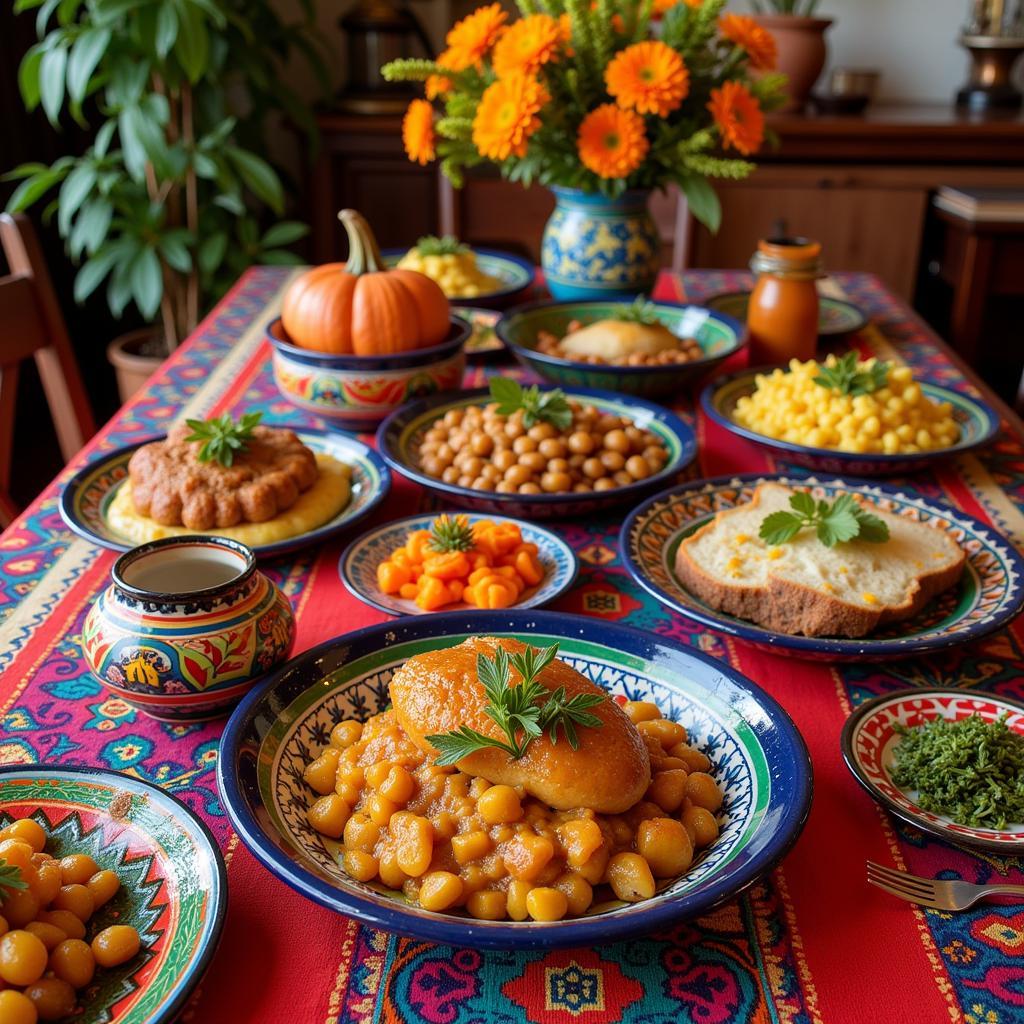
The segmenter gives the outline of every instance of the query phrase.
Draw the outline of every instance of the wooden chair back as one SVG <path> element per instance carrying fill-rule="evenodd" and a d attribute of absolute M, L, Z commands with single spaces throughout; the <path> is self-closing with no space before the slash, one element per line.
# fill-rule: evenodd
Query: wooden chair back
<path fill-rule="evenodd" d="M 8 525 L 15 505 L 8 495 L 14 447 L 14 427 L 18 378 L 21 363 L 30 358 L 35 359 L 64 461 L 70 460 L 96 432 L 93 416 L 74 356 L 63 318 L 36 235 L 28 218 L 23 215 L 0 214 L 0 242 L 10 273 L 0 279 L 0 524 Z"/>

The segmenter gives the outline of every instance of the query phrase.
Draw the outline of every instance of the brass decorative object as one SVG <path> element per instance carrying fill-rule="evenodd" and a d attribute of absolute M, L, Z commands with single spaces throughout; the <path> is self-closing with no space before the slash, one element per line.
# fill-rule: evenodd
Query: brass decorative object
<path fill-rule="evenodd" d="M 1012 16 L 1005 0 L 974 0 L 967 23 L 960 38 L 960 42 L 970 54 L 972 63 L 968 81 L 957 95 L 957 105 L 975 111 L 1018 108 L 1023 96 L 1013 83 L 1013 70 L 1017 60 L 1024 51 L 1024 3 L 1018 2 Z"/>

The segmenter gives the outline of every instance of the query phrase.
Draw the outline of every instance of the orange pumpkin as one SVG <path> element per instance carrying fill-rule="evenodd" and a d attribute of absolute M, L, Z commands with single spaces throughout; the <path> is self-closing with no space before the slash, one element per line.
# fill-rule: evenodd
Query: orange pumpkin
<path fill-rule="evenodd" d="M 349 237 L 349 261 L 322 265 L 303 273 L 287 288 L 282 305 L 282 324 L 291 341 L 299 347 L 333 354 L 378 355 L 393 354 L 433 346 L 443 341 L 450 331 L 450 313 L 448 301 L 439 285 L 426 276 L 413 271 L 387 268 L 368 223 L 355 210 L 342 210 L 339 215 Z"/>

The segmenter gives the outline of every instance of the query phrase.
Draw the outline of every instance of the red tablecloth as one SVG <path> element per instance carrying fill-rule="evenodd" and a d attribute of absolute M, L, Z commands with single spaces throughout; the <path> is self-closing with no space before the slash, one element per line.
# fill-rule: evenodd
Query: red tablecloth
<path fill-rule="evenodd" d="M 1024 913 L 1009 906 L 983 905 L 961 916 L 923 912 L 869 887 L 863 878 L 866 857 L 931 875 L 948 869 L 968 879 L 1021 878 L 1018 863 L 956 851 L 888 818 L 854 783 L 839 759 L 838 734 L 851 708 L 872 695 L 908 685 L 962 685 L 1022 696 L 1021 624 L 941 658 L 839 667 L 775 657 L 694 628 L 645 596 L 622 571 L 615 544 L 620 515 L 564 527 L 584 566 L 578 584 L 556 607 L 626 622 L 679 638 L 728 661 L 772 692 L 790 712 L 809 743 L 816 775 L 815 805 L 803 837 L 781 866 L 743 897 L 706 917 L 644 941 L 589 950 L 485 954 L 396 939 L 310 904 L 274 879 L 239 844 L 220 807 L 213 771 L 222 723 L 187 727 L 161 726 L 106 695 L 86 671 L 77 642 L 85 613 L 107 579 L 114 555 L 72 537 L 59 520 L 60 479 L 0 538 L 0 762 L 60 761 L 113 767 L 165 785 L 197 810 L 211 826 L 229 861 L 230 907 L 222 947 L 185 1017 L 196 1022 L 428 1021 L 437 1024 L 491 1021 L 575 1024 L 757 1021 L 844 1024 L 880 1021 L 1002 1023 L 1024 1020 Z M 272 317 L 287 271 L 264 267 L 248 273 L 145 390 L 106 427 L 66 473 L 104 451 L 162 431 L 180 412 L 202 416 L 256 405 L 274 424 L 312 422 L 278 397 L 260 328 Z M 1024 534 L 1024 453 L 1019 422 L 1008 422 L 995 446 L 911 481 L 917 490 L 988 520 L 1018 542 Z M 298 650 L 385 617 L 348 596 L 336 574 L 341 540 L 270 565 L 298 612 Z M 970 388 L 945 348 L 872 277 L 840 274 L 838 282 L 874 319 L 857 344 L 911 364 L 924 378 Z M 700 476 L 774 468 L 764 453 L 697 418 Z M 660 296 L 694 298 L 745 284 L 743 274 L 698 273 L 661 281 Z M 421 503 L 419 489 L 398 480 L 381 518 L 408 513 Z"/>

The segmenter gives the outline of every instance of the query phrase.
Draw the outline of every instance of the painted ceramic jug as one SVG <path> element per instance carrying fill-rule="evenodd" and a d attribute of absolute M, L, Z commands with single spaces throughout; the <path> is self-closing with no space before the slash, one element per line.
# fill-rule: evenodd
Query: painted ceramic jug
<path fill-rule="evenodd" d="M 226 713 L 259 678 L 288 658 L 295 636 L 294 616 L 287 598 L 256 566 L 253 552 L 240 542 L 213 536 L 182 536 L 146 543 L 122 555 L 114 565 L 111 584 L 92 606 L 83 628 L 82 647 L 91 670 L 115 695 L 154 718 L 170 721 L 204 720 Z"/>
<path fill-rule="evenodd" d="M 660 265 L 660 243 L 656 227 L 647 207 L 648 191 L 632 190 L 615 199 L 570 188 L 552 187 L 557 204 L 545 228 L 542 244 L 542 267 L 548 289 L 557 301 L 568 301 L 611 298 L 631 299 L 637 295 L 649 293 L 654 286 Z"/>

